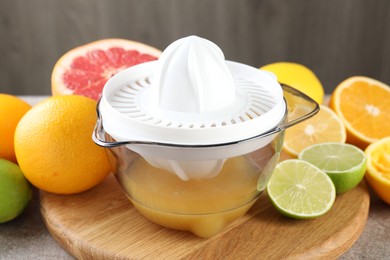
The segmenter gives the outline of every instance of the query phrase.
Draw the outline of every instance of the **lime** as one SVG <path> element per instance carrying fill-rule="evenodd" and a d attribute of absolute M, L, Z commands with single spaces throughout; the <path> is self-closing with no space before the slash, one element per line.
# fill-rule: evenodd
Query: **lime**
<path fill-rule="evenodd" d="M 289 217 L 300 219 L 306 219 L 318 217 L 324 214 L 330 210 L 335 200 L 336 194 L 334 184 L 327 174 L 308 162 L 296 159 L 286 160 L 278 164 L 267 186 L 268 195 L 272 203 L 280 213 Z"/>
<path fill-rule="evenodd" d="M 20 214 L 21 214 L 31 199 L 32 194 L 30 185 L 17 165 L 9 161 L 0 158 L 0 224 L 11 220 L 15 218 Z"/>
<path fill-rule="evenodd" d="M 332 180 L 336 188 L 336 193 L 342 193 L 350 190 L 357 186 L 363 178 L 366 170 L 366 157 L 363 151 L 355 146 L 349 144 L 332 142 L 323 143 L 312 145 L 301 151 L 299 155 L 299 159 L 307 161 L 313 164 L 326 173 Z"/>

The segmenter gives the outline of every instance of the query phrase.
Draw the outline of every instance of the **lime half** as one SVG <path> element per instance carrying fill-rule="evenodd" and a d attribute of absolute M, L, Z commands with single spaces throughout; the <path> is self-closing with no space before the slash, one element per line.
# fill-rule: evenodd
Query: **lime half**
<path fill-rule="evenodd" d="M 318 217 L 324 214 L 330 210 L 335 200 L 336 194 L 334 184 L 327 174 L 308 162 L 295 159 L 290 160 L 286 160 L 278 164 L 267 186 L 268 195 L 271 201 L 278 211 L 287 216 L 299 219 L 306 219 Z"/>
<path fill-rule="evenodd" d="M 299 159 L 307 161 L 316 166 L 327 174 L 332 180 L 336 188 L 336 193 L 342 193 L 350 190 L 357 186 L 363 178 L 366 170 L 366 157 L 364 152 L 355 146 L 343 143 L 330 142 L 328 143 L 321 143 L 310 146 L 303 150 L 299 155 Z"/>

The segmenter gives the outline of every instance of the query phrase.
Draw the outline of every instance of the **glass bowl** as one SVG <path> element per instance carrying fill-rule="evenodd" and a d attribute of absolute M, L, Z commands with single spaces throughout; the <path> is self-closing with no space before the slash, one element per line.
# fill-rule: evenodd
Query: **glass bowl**
<path fill-rule="evenodd" d="M 245 154 L 226 158 L 218 174 L 210 178 L 196 178 L 188 180 L 183 180 L 170 171 L 156 167 L 149 163 L 147 159 L 125 146 L 114 147 L 107 150 L 116 178 L 126 195 L 141 214 L 154 223 L 173 229 L 189 231 L 201 237 L 207 238 L 216 234 L 233 221 L 245 214 L 255 202 L 265 187 L 278 161 L 284 137 L 284 130 L 268 137 L 269 143 L 259 148 Z M 193 163 L 194 167 L 201 164 L 205 161 L 197 160 L 187 163 Z M 107 140 L 113 140 L 107 133 Z M 223 149 L 231 149 L 224 145 Z M 253 144 L 257 140 L 250 140 Z M 259 144 L 264 144 L 262 139 Z M 236 146 L 239 144 L 230 144 Z"/>

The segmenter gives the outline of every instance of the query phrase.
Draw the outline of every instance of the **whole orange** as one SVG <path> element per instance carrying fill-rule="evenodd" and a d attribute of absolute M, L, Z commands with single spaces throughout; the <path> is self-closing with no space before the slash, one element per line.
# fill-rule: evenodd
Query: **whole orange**
<path fill-rule="evenodd" d="M 86 97 L 73 95 L 62 95 L 48 98 L 35 106 L 20 120 L 15 132 L 15 152 L 19 165 L 27 179 L 35 186 L 45 191 L 60 194 L 72 194 L 81 192 L 89 189 L 100 183 L 111 171 L 108 159 L 103 148 L 97 146 L 92 139 L 92 134 L 96 119 L 96 101 Z"/>
<path fill-rule="evenodd" d="M 15 129 L 19 121 L 23 116 L 31 107 L 28 103 L 14 96 L 6 94 L 0 94 L 0 157 L 17 163 L 14 149 L 14 135 Z"/>

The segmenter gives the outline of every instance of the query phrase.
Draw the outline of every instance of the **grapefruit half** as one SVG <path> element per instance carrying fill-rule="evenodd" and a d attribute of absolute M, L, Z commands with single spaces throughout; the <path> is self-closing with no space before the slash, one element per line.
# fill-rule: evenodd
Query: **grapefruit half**
<path fill-rule="evenodd" d="M 98 100 L 101 96 L 102 90 L 107 80 L 120 71 L 131 66 L 145 62 L 155 60 L 160 56 L 161 51 L 155 48 L 139 42 L 122 39 L 103 39 L 74 48 L 66 53 L 58 60 L 53 69 L 51 77 L 52 91 L 52 95 L 62 95 L 73 94 L 85 96 Z"/>

